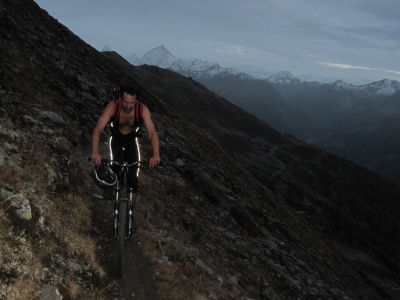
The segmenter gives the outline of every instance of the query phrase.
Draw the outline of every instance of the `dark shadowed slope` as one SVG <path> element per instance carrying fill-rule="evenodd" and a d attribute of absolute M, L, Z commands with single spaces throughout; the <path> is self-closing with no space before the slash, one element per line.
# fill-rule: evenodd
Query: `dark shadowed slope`
<path fill-rule="evenodd" d="M 141 175 L 142 198 L 137 209 L 139 249 L 151 266 L 157 285 L 157 296 L 167 299 L 389 299 L 389 292 L 396 292 L 399 261 L 398 187 L 364 169 L 279 132 L 209 91 L 200 84 L 171 72 L 148 66 L 137 68 L 119 65 L 109 58 L 87 45 L 30 1 L 1 1 L 0 20 L 0 58 L 1 134 L 0 147 L 22 169 L 30 169 L 34 155 L 27 156 L 33 148 L 45 153 L 49 164 L 44 168 L 32 168 L 30 173 L 47 174 L 51 179 L 51 189 L 38 189 L 39 197 L 33 202 L 35 217 L 26 226 L 2 206 L 6 220 L 0 224 L 16 235 L 24 233 L 24 238 L 12 244 L 0 235 L 10 250 L 17 245 L 25 257 L 37 257 L 37 275 L 30 277 L 17 265 L 24 265 L 23 255 L 9 263 L 0 256 L 0 283 L 2 287 L 25 286 L 27 282 L 34 283 L 33 292 L 48 284 L 59 289 L 67 299 L 97 299 L 109 279 L 91 271 L 95 258 L 88 258 L 76 248 L 40 259 L 41 241 L 60 249 L 71 249 L 72 233 L 68 240 L 59 238 L 62 232 L 71 227 L 78 232 L 84 228 L 74 228 L 74 215 L 66 214 L 70 219 L 61 219 L 62 227 L 50 222 L 52 216 L 71 211 L 77 214 L 75 197 L 81 197 L 83 204 L 90 204 L 89 184 L 85 167 L 80 163 L 85 156 L 94 124 L 109 96 L 109 88 L 122 80 L 142 86 L 141 98 L 150 107 L 159 134 L 163 165 Z M 18 184 L 7 178 L 7 186 L 18 190 Z M 148 150 L 145 136 L 142 140 L 144 156 Z M 72 245 L 87 246 L 89 239 Z M 47 202 L 46 210 L 40 205 Z M 82 210 L 89 216 L 92 211 Z M 93 225 L 85 222 L 86 229 Z"/>

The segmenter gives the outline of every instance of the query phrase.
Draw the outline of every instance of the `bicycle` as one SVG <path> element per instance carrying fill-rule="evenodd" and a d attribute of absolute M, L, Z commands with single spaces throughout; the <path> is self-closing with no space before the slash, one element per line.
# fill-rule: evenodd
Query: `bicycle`
<path fill-rule="evenodd" d="M 125 247 L 126 242 L 132 239 L 134 225 L 133 220 L 133 214 L 134 210 L 133 203 L 133 193 L 132 188 L 127 188 L 127 174 L 130 167 L 137 166 L 139 169 L 148 165 L 148 161 L 139 161 L 130 164 L 126 162 L 120 163 L 106 159 L 102 159 L 101 166 L 109 173 L 105 174 L 110 178 L 104 179 L 99 178 L 98 170 L 91 171 L 91 174 L 97 184 L 103 187 L 113 188 L 114 210 L 113 209 L 114 227 L 114 240 L 118 240 L 118 251 L 117 274 L 122 277 L 124 273 Z M 123 178 L 121 183 L 118 179 L 118 176 L 112 171 L 111 166 L 115 166 L 119 167 Z"/>

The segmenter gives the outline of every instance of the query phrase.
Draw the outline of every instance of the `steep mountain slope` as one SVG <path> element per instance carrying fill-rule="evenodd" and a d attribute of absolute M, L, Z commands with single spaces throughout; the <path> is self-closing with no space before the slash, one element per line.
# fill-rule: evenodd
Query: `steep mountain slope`
<path fill-rule="evenodd" d="M 361 85 L 354 85 L 338 80 L 332 83 L 325 83 L 301 81 L 288 72 L 280 72 L 263 79 L 258 79 L 230 68 L 223 68 L 217 63 L 212 63 L 195 59 L 191 60 L 166 59 L 172 55 L 162 46 L 151 50 L 139 61 L 133 64 L 148 64 L 170 69 L 184 76 L 190 77 L 203 84 L 214 92 L 266 122 L 278 131 L 290 133 L 301 139 L 306 140 L 332 153 L 340 155 L 392 180 L 398 181 L 400 176 L 400 166 L 394 155 L 400 150 L 391 132 L 396 132 L 400 129 L 395 122 L 387 122 L 385 113 L 379 114 L 386 98 L 400 89 L 400 82 L 386 79 Z"/>
<path fill-rule="evenodd" d="M 396 224 L 397 213 L 390 217 L 398 203 L 397 198 L 399 194 L 398 187 L 378 176 L 341 158 L 330 155 L 316 148 L 289 137 L 278 134 L 263 122 L 256 121 L 255 126 L 247 126 L 253 123 L 252 116 L 247 115 L 240 109 L 230 109 L 230 114 L 225 113 L 234 105 L 225 102 L 224 112 L 219 110 L 219 104 L 206 89 L 202 88 L 193 93 L 193 89 L 198 89 L 198 84 L 190 79 L 156 67 L 144 66 L 135 69 L 137 75 L 147 88 L 164 99 L 167 103 L 199 125 L 230 154 L 245 166 L 258 180 L 278 193 L 301 214 L 305 216 L 318 228 L 332 238 L 367 250 L 385 257 L 388 250 L 387 263 L 395 271 L 399 266 L 391 259 L 397 256 L 398 244 L 395 232 L 377 233 Z M 386 190 L 393 190 L 397 191 L 391 195 L 386 195 Z M 193 109 L 189 110 L 185 103 L 190 102 Z M 384 215 L 385 222 L 380 218 Z M 384 236 L 389 238 L 380 239 Z"/>
<path fill-rule="evenodd" d="M 227 74 L 216 75 L 212 77 L 202 77 L 195 79 L 219 95 L 227 99 L 232 103 L 242 108 L 246 111 L 256 116 L 258 119 L 266 121 L 274 128 L 280 131 L 293 134 L 299 137 L 306 136 L 310 129 L 307 125 L 304 117 L 299 110 L 293 110 L 279 93 L 275 89 L 270 83 L 265 80 L 257 79 L 252 78 L 242 73 L 237 75 Z"/>
<path fill-rule="evenodd" d="M 311 83 L 301 82 L 295 79 L 287 80 L 274 78 L 274 82 L 246 77 L 242 75 L 222 74 L 209 77 L 194 77 L 213 91 L 261 119 L 280 131 L 290 133 L 301 139 L 312 143 L 331 153 L 342 156 L 392 180 L 399 181 L 400 175 L 400 165 L 397 160 L 396 153 L 400 151 L 396 138 L 396 133 L 400 128 L 397 123 L 393 121 L 399 105 L 391 101 L 392 112 L 388 112 L 385 102 L 390 102 L 390 94 L 399 89 L 400 83 L 395 81 L 384 80 L 361 86 L 354 86 L 338 81 L 331 84 Z"/>
<path fill-rule="evenodd" d="M 395 96 L 378 95 L 363 91 L 353 91 L 337 83 L 314 86 L 285 98 L 297 111 L 301 111 L 307 116 L 313 129 L 313 136 L 308 138 L 310 142 L 330 152 L 344 157 L 392 180 L 400 181 L 400 165 L 396 153 L 400 151 L 396 136 L 400 130 L 400 126 L 396 120 L 400 105 L 399 101 L 395 102 Z"/>
<path fill-rule="evenodd" d="M 22 221 L 16 217 L 7 197 L 1 192 L 0 221 L 0 296 L 15 300 L 23 291 L 32 298 L 38 298 L 50 288 L 57 288 L 66 299 L 105 299 L 104 289 L 114 278 L 103 277 L 94 254 L 85 257 L 83 250 L 94 244 L 89 237 L 77 239 L 82 233 L 90 232 L 90 185 L 84 167 L 92 129 L 109 95 L 109 88 L 120 82 L 130 82 L 140 87 L 142 100 L 150 107 L 159 134 L 163 165 L 155 170 L 144 172 L 141 178 L 141 198 L 137 210 L 138 231 L 136 238 L 146 258 L 153 264 L 160 299 L 388 299 L 395 294 L 399 258 L 398 187 L 357 166 L 274 130 L 266 124 L 211 92 L 199 83 L 170 71 L 148 66 L 135 68 L 113 52 L 107 57 L 86 44 L 30 1 L 0 0 L 0 58 L 1 101 L 0 154 L 11 164 L 2 164 L 0 188 L 19 192 L 26 183 L 33 185 L 37 195 L 30 199 L 34 218 Z M 142 152 L 147 153 L 145 138 Z"/>
<path fill-rule="evenodd" d="M 400 158 L 398 154 L 400 150 L 400 146 L 398 137 L 400 133 L 400 125 L 399 121 L 400 115 L 400 102 L 399 91 L 386 99 L 380 99 L 369 112 L 348 119 L 347 125 L 329 135 L 326 135 L 318 139 L 315 139 L 314 143 L 330 152 L 343 156 L 378 173 L 398 182 L 400 181 Z"/>
<path fill-rule="evenodd" d="M 307 138 L 317 138 L 345 128 L 349 128 L 349 123 L 369 113 L 379 102 L 380 98 L 376 96 L 362 97 L 355 92 L 347 89 L 340 86 L 328 84 L 323 84 L 314 86 L 286 98 L 286 100 L 296 111 L 300 111 L 307 116 L 311 127 L 313 128 L 313 135 Z"/>
<path fill-rule="evenodd" d="M 400 181 L 400 167 L 396 153 L 400 151 L 396 136 L 400 128 L 395 120 L 395 115 L 398 110 L 399 104 L 391 101 L 391 112 L 387 107 L 386 102 L 390 102 L 390 95 L 400 88 L 400 83 L 396 81 L 383 80 L 359 86 L 351 85 L 339 80 L 331 84 L 323 84 L 315 82 L 304 82 L 288 77 L 276 78 L 270 83 L 283 96 L 279 106 L 279 111 L 263 106 L 259 106 L 255 109 L 247 103 L 260 103 L 260 95 L 269 100 L 276 92 L 264 92 L 258 88 L 246 83 L 243 79 L 241 84 L 227 80 L 222 81 L 213 77 L 205 79 L 204 84 L 219 94 L 224 96 L 232 102 L 257 115 L 260 119 L 268 122 L 276 129 L 293 134 L 301 139 L 308 141 L 331 153 L 342 156 L 392 180 Z M 275 121 L 274 116 L 284 116 L 285 123 Z M 246 105 L 240 105 L 237 99 L 238 94 Z M 237 93 L 240 86 L 242 93 Z M 251 82 L 255 82 L 254 78 Z"/>

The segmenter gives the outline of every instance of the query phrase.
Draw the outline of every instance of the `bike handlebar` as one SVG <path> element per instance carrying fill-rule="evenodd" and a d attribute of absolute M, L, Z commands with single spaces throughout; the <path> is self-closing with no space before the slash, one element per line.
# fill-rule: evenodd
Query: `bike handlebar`
<path fill-rule="evenodd" d="M 117 161 L 104 158 L 102 158 L 101 161 L 102 165 L 103 163 L 115 165 L 121 167 L 131 167 L 137 165 L 140 167 L 142 166 L 146 166 L 150 163 L 147 161 L 138 161 L 130 164 L 126 162 L 121 163 Z M 88 157 L 88 160 L 91 161 L 91 157 Z"/>

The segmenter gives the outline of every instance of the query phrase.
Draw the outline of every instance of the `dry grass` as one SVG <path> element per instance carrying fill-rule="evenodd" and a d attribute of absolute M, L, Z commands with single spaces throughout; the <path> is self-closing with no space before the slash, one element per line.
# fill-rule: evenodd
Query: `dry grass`
<path fill-rule="evenodd" d="M 37 282 L 35 282 L 21 278 L 17 279 L 19 280 L 14 281 L 14 283 L 9 286 L 8 291 L 8 295 L 7 300 L 13 300 L 32 299 L 36 299 L 39 297 L 40 293 L 40 284 Z"/>
<path fill-rule="evenodd" d="M 6 263 L 2 254 L 4 253 L 5 249 L 7 246 L 7 239 L 8 239 L 10 235 L 10 231 L 9 227 L 5 224 L 5 218 L 2 214 L 0 217 L 0 262 L 0 269 L 1 271 L 4 267 L 5 263 Z M 5 212 L 2 210 L 0 210 L 0 213 Z"/>
<path fill-rule="evenodd" d="M 0 225 L 0 240 L 4 240 L 8 235 L 9 234 L 9 230 L 1 224 Z M 0 253 L 3 247 L 4 249 L 4 242 L 2 243 L 0 243 Z M 0 218 L 3 218 L 3 216 L 1 216 L 1 212 L 2 212 L 0 209 Z"/>
<path fill-rule="evenodd" d="M 82 293 L 82 289 L 80 285 L 80 284 L 73 280 L 69 282 L 68 287 L 68 295 L 73 299 L 78 299 L 77 297 Z"/>
<path fill-rule="evenodd" d="M 51 168 L 45 166 L 49 166 L 48 163 L 51 163 L 52 157 L 51 153 L 49 149 L 43 146 L 43 142 L 39 140 L 32 141 L 28 140 L 24 142 L 30 144 L 30 147 L 27 148 L 22 145 L 23 149 L 28 149 L 24 155 L 23 166 L 23 170 L 19 177 L 18 181 L 13 184 L 18 185 L 23 185 L 27 182 L 32 182 L 37 189 L 44 191 L 52 187 L 48 185 L 50 182 L 49 177 L 53 175 Z M 23 186 L 19 186 L 20 190 Z"/>
<path fill-rule="evenodd" d="M 29 168 L 35 171 L 31 174 L 23 173 L 19 181 L 7 182 L 7 185 L 21 188 L 26 181 L 34 182 L 37 191 L 42 193 L 40 202 L 33 201 L 33 205 L 40 215 L 42 225 L 37 227 L 41 241 L 35 241 L 33 247 L 37 261 L 36 266 L 32 265 L 23 276 L 18 277 L 12 290 L 15 296 L 18 284 L 28 282 L 22 278 L 35 278 L 39 276 L 33 274 L 33 269 L 39 267 L 40 261 L 45 266 L 52 263 L 52 254 L 58 253 L 65 257 L 83 260 L 89 264 L 100 279 L 105 277 L 105 271 L 97 260 L 96 253 L 97 242 L 88 235 L 91 228 L 91 211 L 87 199 L 84 195 L 68 194 L 50 194 L 48 186 L 50 181 L 38 166 L 33 161 Z M 158 287 L 161 295 L 166 299 L 194 299 L 199 300 L 206 299 L 208 285 L 208 270 L 204 263 L 194 261 L 190 258 L 199 254 L 195 248 L 188 248 L 178 240 L 167 244 L 160 249 L 155 229 L 152 224 L 162 224 L 165 210 L 165 204 L 158 196 L 160 191 L 154 191 L 151 180 L 147 179 L 145 173 L 142 173 L 141 182 L 142 187 L 135 214 L 139 227 L 139 233 L 141 242 L 141 249 L 145 256 L 152 264 L 160 283 Z M 82 282 L 75 280 L 72 271 L 64 270 L 63 276 L 69 276 L 70 280 L 66 282 L 62 288 L 63 294 L 67 299 L 109 299 L 110 286 L 105 287 L 96 292 L 95 296 L 86 292 Z M 164 192 L 176 197 L 183 195 L 183 187 L 175 185 L 171 182 L 169 191 Z M 36 292 L 40 290 L 40 282 L 31 279 L 30 289 Z M 9 224 L 2 228 L 0 223 L 0 237 L 7 234 Z M 162 261 L 165 254 L 169 259 L 168 263 Z"/>
<path fill-rule="evenodd" d="M 1 252 L 3 255 L 0 256 L 0 269 L 7 274 L 7 272 L 14 274 L 13 278 L 7 288 L 7 299 L 35 299 L 35 295 L 38 295 L 40 288 L 40 283 L 42 276 L 43 265 L 34 252 L 30 243 L 29 242 L 29 236 L 21 232 L 20 234 L 9 232 L 7 236 L 3 241 Z"/>
<path fill-rule="evenodd" d="M 66 229 L 64 236 L 64 242 L 67 247 L 62 250 L 65 251 L 65 255 L 69 255 L 73 254 L 79 257 L 82 256 L 85 260 L 89 262 L 95 270 L 97 274 L 100 278 L 104 278 L 106 274 L 105 270 L 97 260 L 96 251 L 97 246 L 96 241 L 89 236 L 88 235 L 78 234 L 74 231 Z"/>
<path fill-rule="evenodd" d="M 92 211 L 89 206 L 87 201 L 81 196 L 69 194 L 63 199 L 62 208 L 65 222 L 67 218 L 72 218 L 75 222 L 68 222 L 70 229 L 75 231 L 84 232 L 88 232 L 91 228 Z"/>
<path fill-rule="evenodd" d="M 98 261 L 96 255 L 96 241 L 90 237 L 91 223 L 91 212 L 88 197 L 71 193 L 54 193 L 54 182 L 59 179 L 56 172 L 58 164 L 50 150 L 44 147 L 42 141 L 32 141 L 21 134 L 19 141 L 21 149 L 26 149 L 23 154 L 22 171 L 17 171 L 10 168 L 2 170 L 0 174 L 0 187 L 22 195 L 28 181 L 35 189 L 35 198 L 30 200 L 31 205 L 34 212 L 34 218 L 30 221 L 22 221 L 13 215 L 9 200 L 0 198 L 0 250 L 2 254 L 8 253 L 7 261 L 0 254 L 0 272 L 13 275 L 6 283 L 0 278 L 0 283 L 7 288 L 0 295 L 6 295 L 6 299 L 12 300 L 27 299 L 38 299 L 44 282 L 48 281 L 62 292 L 65 299 L 107 299 L 108 287 L 101 287 L 98 291 L 94 291 L 90 283 L 77 277 L 74 270 L 68 268 L 70 262 L 74 262 L 78 265 L 85 265 L 94 273 L 99 280 L 105 276 L 105 271 Z M 54 261 L 55 252 L 59 255 L 64 267 L 60 268 Z M 83 178 L 73 180 L 81 186 L 86 186 Z M 70 278 L 63 282 L 55 278 Z M 78 190 L 83 193 L 84 189 Z M 48 162 L 47 166 L 43 162 Z"/>
<path fill-rule="evenodd" d="M 47 149 L 43 149 L 43 144 L 38 141 L 33 143 L 30 151 L 23 154 L 27 158 L 22 173 L 17 175 L 11 171 L 0 173 L 0 185 L 15 191 L 21 191 L 24 187 L 26 182 L 31 182 L 35 186 L 36 197 L 31 203 L 36 214 L 29 227 L 24 229 L 27 233 L 26 246 L 30 248 L 35 258 L 28 263 L 29 258 L 20 257 L 20 264 L 26 265 L 23 273 L 18 275 L 10 287 L 8 295 L 14 297 L 9 299 L 25 299 L 17 292 L 33 295 L 40 293 L 42 282 L 41 276 L 44 268 L 51 270 L 46 276 L 57 276 L 67 279 L 59 283 L 51 283 L 59 288 L 66 299 L 110 299 L 109 294 L 113 287 L 111 285 L 102 287 L 89 293 L 85 282 L 78 280 L 74 270 L 58 269 L 59 258 L 64 265 L 69 263 L 87 263 L 99 279 L 105 278 L 105 271 L 97 260 L 96 253 L 97 243 L 90 236 L 92 213 L 90 207 L 88 197 L 85 197 L 85 177 L 79 164 L 74 163 L 71 180 L 75 186 L 82 186 L 64 194 L 54 192 L 52 185 L 55 178 L 51 168 L 57 169 L 56 161 L 53 166 L 44 166 L 42 162 L 52 157 L 51 152 Z M 152 224 L 164 224 L 165 202 L 158 198 L 160 194 L 169 195 L 177 199 L 184 195 L 185 183 L 181 180 L 179 185 L 174 179 L 162 178 L 162 180 L 170 180 L 169 184 L 164 182 L 154 189 L 154 177 L 151 181 L 143 171 L 140 178 L 141 191 L 135 213 L 135 217 L 138 223 L 141 243 L 141 249 L 147 258 L 152 264 L 160 282 L 159 290 L 164 299 L 194 299 L 199 300 L 206 299 L 207 287 L 208 270 L 206 264 L 191 260 L 192 255 L 198 255 L 196 248 L 186 248 L 182 240 L 175 240 L 160 248 L 157 238 L 157 232 Z M 0 238 L 5 237 L 13 239 L 13 235 L 9 234 L 12 220 L 7 221 L 0 219 Z M 169 262 L 163 262 L 163 256 L 168 256 Z M 2 208 L 0 216 L 8 216 Z M 60 257 L 55 261 L 54 256 L 56 252 Z M 18 291 L 19 286 L 24 284 L 25 288 Z M 15 224 L 14 235 L 19 226 Z M 28 142 L 21 139 L 21 144 Z M 15 244 L 19 241 L 8 241 Z M 2 265 L 0 261 L 0 270 Z"/>

